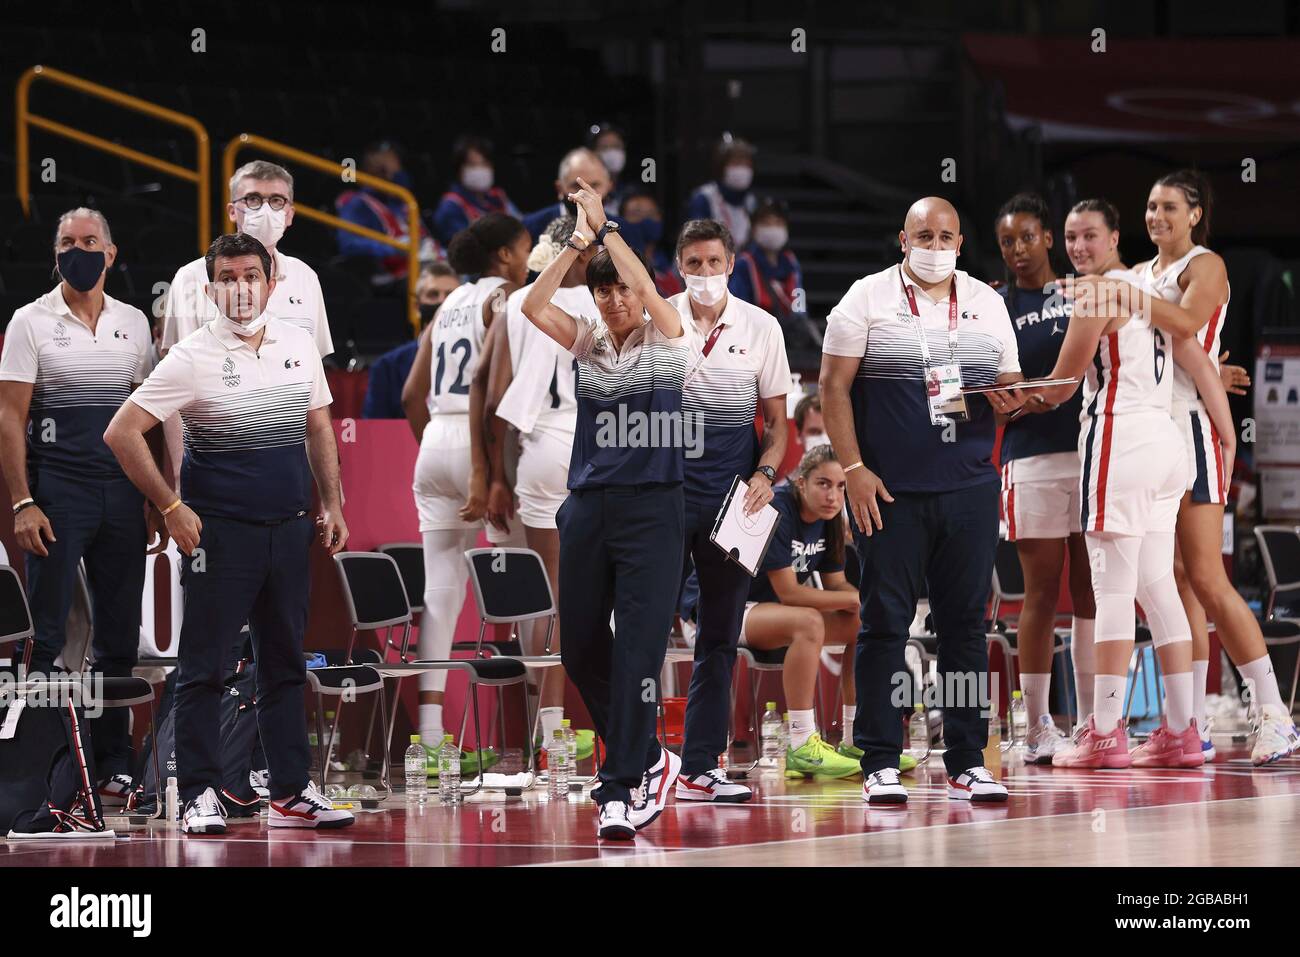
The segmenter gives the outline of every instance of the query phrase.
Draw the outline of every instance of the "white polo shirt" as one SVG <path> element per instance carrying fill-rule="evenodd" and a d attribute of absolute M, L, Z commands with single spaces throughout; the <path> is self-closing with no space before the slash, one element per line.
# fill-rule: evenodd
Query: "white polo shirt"
<path fill-rule="evenodd" d="M 321 358 L 330 355 L 334 350 L 319 280 L 316 273 L 305 262 L 276 250 L 272 254 L 273 268 L 277 270 L 277 283 L 266 308 L 283 321 L 306 330 L 312 337 Z M 162 349 L 169 349 L 206 323 L 220 317 L 219 310 L 203 290 L 209 281 L 205 259 L 199 258 L 178 269 L 169 289 L 164 307 L 164 323 L 161 343 Z"/>
<path fill-rule="evenodd" d="M 329 405 L 332 399 L 315 343 L 305 330 L 276 318 L 270 319 L 259 350 L 215 321 L 177 343 L 129 399 L 161 422 L 180 412 L 185 448 L 180 480 L 187 504 L 202 516 L 209 514 L 254 522 L 279 521 L 307 513 L 312 501 L 312 479 L 305 448 L 307 412 Z"/>
<path fill-rule="evenodd" d="M 932 362 L 940 365 L 950 361 L 948 297 L 933 300 L 896 265 L 856 281 L 828 317 L 823 353 L 862 360 L 851 391 L 857 437 L 865 465 L 879 475 L 890 492 L 945 492 L 1000 480 L 990 461 L 996 429 L 993 410 L 982 397 L 967 397 L 970 420 L 951 426 L 934 426 L 930 420 L 920 340 L 902 284 L 912 287 Z M 964 385 L 991 385 L 1001 374 L 1020 372 L 1016 337 L 1002 297 L 986 284 L 957 269 L 955 276 L 958 308 L 957 351 Z"/>
<path fill-rule="evenodd" d="M 47 469 L 62 475 L 96 480 L 125 478 L 114 455 L 103 442 L 103 434 L 115 412 L 152 368 L 152 339 L 150 326 L 142 311 L 106 295 L 94 334 L 68 307 L 60 285 L 14 313 L 5 333 L 0 363 L 0 380 L 32 383 L 33 389 L 29 411 L 28 466 L 33 475 Z"/>
<path fill-rule="evenodd" d="M 792 381 L 780 324 L 772 315 L 730 293 L 718 322 L 723 327 L 707 357 L 703 355 L 709 335 L 701 331 L 691 314 L 689 294 L 683 291 L 667 300 L 676 307 L 697 355 L 683 388 L 682 413 L 696 418 L 703 423 L 704 440 L 700 457 L 686 459 L 684 487 L 687 497 L 710 502 L 726 495 L 736 475 L 748 480 L 757 463 L 759 447 L 755 424 L 759 400 L 786 395 Z"/>

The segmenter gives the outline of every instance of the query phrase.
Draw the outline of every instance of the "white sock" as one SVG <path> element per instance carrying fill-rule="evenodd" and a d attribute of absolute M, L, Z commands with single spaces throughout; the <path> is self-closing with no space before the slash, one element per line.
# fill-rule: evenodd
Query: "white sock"
<path fill-rule="evenodd" d="M 1021 689 L 1025 703 L 1030 727 L 1037 725 L 1041 716 L 1049 714 L 1050 673 L 1046 674 L 1031 674 L 1021 673 L 1020 678 Z"/>
<path fill-rule="evenodd" d="M 1116 728 L 1123 716 L 1124 698 L 1127 682 L 1127 675 L 1097 674 L 1094 679 L 1094 687 L 1095 707 L 1093 712 L 1095 729 L 1101 734 L 1108 734 Z"/>
<path fill-rule="evenodd" d="M 857 710 L 856 705 L 844 705 L 842 708 L 842 723 L 843 731 L 842 740 L 851 744 L 853 739 L 853 727 Z"/>
<path fill-rule="evenodd" d="M 807 710 L 790 710 L 790 742 L 789 746 L 792 750 L 796 750 L 805 744 L 810 737 L 817 731 L 813 709 Z"/>
<path fill-rule="evenodd" d="M 1193 660 L 1192 664 L 1193 686 L 1193 713 L 1200 729 L 1204 729 L 1207 717 L 1205 701 L 1206 697 L 1209 660 Z"/>
<path fill-rule="evenodd" d="M 1193 717 L 1194 687 L 1194 671 L 1178 673 L 1164 673 L 1164 682 L 1166 697 L 1166 721 L 1170 729 L 1177 733 L 1184 731 Z"/>
<path fill-rule="evenodd" d="M 419 720 L 421 743 L 432 748 L 436 748 L 441 744 L 444 733 L 442 719 L 442 705 L 421 703 L 419 707 Z"/>
<path fill-rule="evenodd" d="M 556 730 L 560 729 L 563 718 L 563 709 L 559 707 L 545 707 L 540 710 L 540 721 L 543 747 L 552 739 Z"/>
<path fill-rule="evenodd" d="M 1282 699 L 1269 655 L 1267 653 L 1254 661 L 1239 666 L 1239 670 L 1244 680 L 1251 682 L 1253 700 L 1259 707 L 1276 706 L 1285 710 L 1286 705 Z"/>
<path fill-rule="evenodd" d="M 1095 619 L 1073 617 L 1071 629 L 1072 636 L 1071 649 L 1076 689 L 1077 718 L 1083 722 L 1093 711 L 1094 704 L 1095 652 Z"/>

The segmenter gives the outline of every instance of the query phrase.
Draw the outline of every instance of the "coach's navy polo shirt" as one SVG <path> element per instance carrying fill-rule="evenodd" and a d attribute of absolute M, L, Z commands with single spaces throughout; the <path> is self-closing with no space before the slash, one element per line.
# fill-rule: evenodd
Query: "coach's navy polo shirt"
<path fill-rule="evenodd" d="M 1074 304 L 1064 299 L 1054 282 L 1045 291 L 1022 289 L 1011 285 L 999 291 L 1006 302 L 1017 341 L 1021 368 L 1027 378 L 1044 378 L 1054 370 Z M 1082 390 L 1078 390 L 1054 411 L 1020 416 L 1005 424 L 1000 453 L 1001 463 L 1038 455 L 1077 451 Z"/>
<path fill-rule="evenodd" d="M 177 343 L 130 399 L 160 422 L 180 412 L 185 446 L 181 477 L 183 499 L 196 513 L 256 522 L 284 520 L 306 512 L 312 503 L 312 479 L 305 447 L 307 413 L 332 402 L 317 347 L 310 333 L 273 317 L 267 324 L 259 351 L 214 320 Z"/>
<path fill-rule="evenodd" d="M 152 339 L 148 321 L 140 310 L 106 295 L 94 334 L 67 306 L 61 285 L 15 312 L 7 328 L 0 363 L 0 380 L 30 383 L 34 386 L 29 410 L 30 426 L 27 457 L 29 474 L 34 476 L 45 470 L 66 477 L 91 480 L 126 479 L 115 457 L 103 441 L 103 434 L 116 411 L 148 373 L 151 365 Z"/>
<path fill-rule="evenodd" d="M 902 282 L 912 287 L 933 363 L 949 363 L 949 300 L 934 301 L 896 265 L 856 281 L 830 315 L 822 349 L 826 354 L 861 359 L 851 392 L 856 432 L 864 464 L 879 476 L 890 492 L 945 492 L 1000 481 L 990 462 L 996 427 L 993 410 L 982 397 L 967 398 L 971 419 L 951 426 L 935 426 L 930 420 L 921 348 Z M 966 386 L 990 385 L 1002 374 L 1020 371 L 1016 341 L 1003 299 L 991 287 L 959 270 L 954 273 L 959 309 L 957 356 Z"/>
<path fill-rule="evenodd" d="M 576 317 L 577 335 L 571 350 L 578 363 L 576 427 L 567 488 L 574 490 L 647 483 L 681 483 L 685 448 L 701 440 L 682 417 L 682 389 L 690 361 L 696 354 L 686 329 L 677 339 L 667 339 L 649 319 L 629 335 L 618 353 L 606 327 L 601 320 Z"/>
<path fill-rule="evenodd" d="M 687 498 L 699 502 L 715 502 L 727 494 L 736 475 L 748 480 L 757 465 L 759 446 L 755 423 L 759 400 L 785 395 L 792 383 L 779 321 L 761 309 L 730 294 L 717 323 L 723 327 L 707 357 L 702 354 L 708 339 L 693 320 L 688 293 L 681 293 L 667 300 L 678 309 L 686 333 L 693 341 L 693 349 L 700 354 L 693 365 L 683 391 L 682 412 L 704 427 L 698 455 L 685 458 L 684 489 Z"/>

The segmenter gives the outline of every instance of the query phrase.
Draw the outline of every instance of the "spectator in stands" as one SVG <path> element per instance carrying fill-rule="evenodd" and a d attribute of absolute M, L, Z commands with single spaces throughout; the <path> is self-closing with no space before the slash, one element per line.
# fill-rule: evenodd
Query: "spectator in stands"
<path fill-rule="evenodd" d="M 810 393 L 798 401 L 794 413 L 794 420 L 800 443 L 805 451 L 819 445 L 828 444 L 830 440 L 825 431 L 821 410 L 821 401 L 819 393 Z"/>
<path fill-rule="evenodd" d="M 384 234 L 395 241 L 407 242 L 409 234 L 407 203 L 399 198 L 370 186 L 363 186 L 359 189 L 344 191 L 334 200 L 339 216 L 350 223 Z M 340 254 L 353 260 L 379 290 L 395 289 L 398 282 L 407 278 L 408 258 L 405 250 L 340 228 L 338 232 Z M 413 183 L 403 167 L 398 149 L 392 142 L 382 141 L 367 147 L 362 158 L 362 171 L 410 190 Z M 420 262 L 430 262 L 446 258 L 425 227 L 420 224 Z"/>
<path fill-rule="evenodd" d="M 783 205 L 772 199 L 765 199 L 757 206 L 751 219 L 751 241 L 738 253 L 736 267 L 729 282 L 731 293 L 758 306 L 776 317 L 789 338 L 789 332 L 796 327 L 794 322 L 805 313 L 801 269 L 795 254 L 788 247 L 788 217 Z"/>
<path fill-rule="evenodd" d="M 617 217 L 621 212 L 621 206 L 626 196 L 633 187 L 632 183 L 621 180 L 621 175 L 626 165 L 626 143 L 622 130 L 607 121 L 591 126 L 589 133 L 587 146 L 599 156 L 609 173 L 611 186 L 604 199 L 604 206 L 608 215 Z"/>
<path fill-rule="evenodd" d="M 281 251 L 277 245 L 294 220 L 293 177 L 283 166 L 264 160 L 252 160 L 236 170 L 229 183 L 231 201 L 227 206 L 227 215 L 239 232 L 257 239 L 270 253 L 276 281 L 267 308 L 277 317 L 309 332 L 322 359 L 335 351 L 317 272 L 304 262 Z M 178 342 L 221 315 L 204 290 L 209 281 L 205 258 L 200 257 L 179 268 L 174 277 L 165 300 L 161 350 L 164 355 Z M 180 419 L 173 418 L 164 423 L 172 480 L 178 483 L 182 449 Z"/>
<path fill-rule="evenodd" d="M 519 219 L 520 214 L 503 189 L 494 185 L 493 147 L 489 140 L 477 136 L 467 135 L 459 138 L 453 146 L 452 163 L 458 178 L 443 195 L 433 215 L 434 234 L 438 243 L 445 248 L 450 244 L 452 237 L 485 213 L 501 212 Z"/>
<path fill-rule="evenodd" d="M 687 219 L 715 219 L 728 227 L 738 247 L 746 246 L 750 237 L 750 218 L 758 203 L 752 189 L 754 147 L 746 141 L 725 133 L 715 151 L 715 179 L 697 188 L 688 203 Z"/>
<path fill-rule="evenodd" d="M 401 399 L 402 391 L 418 350 L 418 337 L 380 356 L 370 367 L 362 418 L 405 419 L 405 412 Z M 439 262 L 431 265 L 422 272 L 417 288 L 417 302 L 420 313 L 422 331 L 431 322 L 438 308 L 449 293 L 460 285 L 457 275 L 449 265 Z"/>
<path fill-rule="evenodd" d="M 566 153 L 559 165 L 555 188 L 558 201 L 524 217 L 523 222 L 535 245 L 546 228 L 554 219 L 566 216 L 576 218 L 575 206 L 566 200 L 566 196 L 579 190 L 578 179 L 582 179 L 604 200 L 611 188 L 611 181 L 604 163 L 596 153 L 585 147 L 579 147 Z"/>
<path fill-rule="evenodd" d="M 618 212 L 625 240 L 653 269 L 656 286 L 661 296 L 671 296 L 683 291 L 684 286 L 672 257 L 659 245 L 663 229 L 662 217 L 657 200 L 649 191 L 639 187 L 626 191 Z"/>
<path fill-rule="evenodd" d="M 79 207 L 60 217 L 53 250 L 61 282 L 49 292 L 16 311 L 8 325 L 0 358 L 0 470 L 10 493 L 17 545 L 27 552 L 26 583 L 35 635 L 21 643 L 16 660 L 31 673 L 48 676 L 63 648 L 79 567 L 83 560 L 94 613 L 92 638 L 96 671 L 108 677 L 130 677 L 137 660 L 147 544 L 160 532 L 159 543 L 149 551 L 160 552 L 167 542 L 164 520 L 154 508 L 148 511 L 102 438 L 114 413 L 153 368 L 149 322 L 139 310 L 104 294 L 104 280 L 117 255 L 106 218 L 98 211 Z M 91 723 L 100 798 L 106 806 L 124 806 L 131 786 L 129 716 L 126 709 L 111 709 Z M 145 454 L 162 463 L 161 433 L 153 429 Z M 67 658 L 65 669 L 80 672 L 82 662 Z"/>

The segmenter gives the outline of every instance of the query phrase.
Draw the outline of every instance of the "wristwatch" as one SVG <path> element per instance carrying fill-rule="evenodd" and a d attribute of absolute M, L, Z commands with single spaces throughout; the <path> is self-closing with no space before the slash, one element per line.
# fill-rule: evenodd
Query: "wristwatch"
<path fill-rule="evenodd" d="M 764 475 L 769 481 L 769 482 L 774 484 L 776 477 L 775 471 L 771 466 L 765 465 L 760 465 L 755 469 L 755 473 Z"/>
<path fill-rule="evenodd" d="M 615 221 L 611 219 L 605 222 L 598 232 L 596 237 L 596 241 L 603 245 L 605 236 L 608 232 L 620 232 L 620 225 Z"/>

